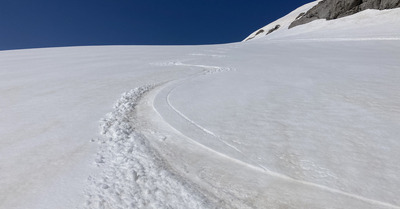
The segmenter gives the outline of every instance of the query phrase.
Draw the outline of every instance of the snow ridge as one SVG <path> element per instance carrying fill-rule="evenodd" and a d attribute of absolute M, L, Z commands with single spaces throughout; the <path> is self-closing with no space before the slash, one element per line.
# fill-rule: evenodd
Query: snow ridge
<path fill-rule="evenodd" d="M 149 85 L 134 89 L 123 94 L 114 106 L 114 110 L 101 122 L 101 131 L 102 137 L 98 141 L 100 144 L 100 150 L 97 154 L 96 164 L 100 168 L 101 172 L 97 175 L 93 177 L 89 177 L 89 187 L 86 192 L 86 202 L 84 208 L 89 209 L 100 209 L 111 208 L 115 209 L 140 208 L 214 208 L 206 196 L 199 191 L 196 187 L 190 184 L 174 173 L 168 168 L 166 163 L 161 159 L 159 155 L 151 146 L 145 137 L 136 130 L 135 125 L 137 122 L 134 116 L 135 108 L 138 102 L 144 94 L 154 87 Z"/>

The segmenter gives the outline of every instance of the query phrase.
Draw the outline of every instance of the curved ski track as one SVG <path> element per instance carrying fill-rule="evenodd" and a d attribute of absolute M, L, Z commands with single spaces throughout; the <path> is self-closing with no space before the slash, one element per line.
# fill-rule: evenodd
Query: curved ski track
<path fill-rule="evenodd" d="M 152 89 L 154 86 L 143 86 L 124 93 L 114 106 L 114 111 L 110 113 L 102 120 L 101 129 L 102 136 L 98 141 L 100 144 L 100 149 L 97 155 L 96 164 L 101 169 L 99 174 L 89 177 L 89 185 L 85 192 L 86 198 L 86 202 L 83 208 L 88 209 L 112 209 L 149 208 L 164 209 L 178 208 L 182 209 L 191 208 L 215 208 L 208 198 L 203 195 L 196 187 L 170 170 L 167 165 L 155 150 L 152 148 L 147 139 L 136 130 L 138 122 L 136 118 L 132 117 L 139 101 L 144 94 Z"/>
<path fill-rule="evenodd" d="M 99 139 L 100 147 L 96 163 L 102 170 L 99 175 L 89 178 L 89 186 L 86 192 L 86 203 L 84 207 L 88 209 L 99 208 L 214 208 L 213 200 L 209 200 L 198 188 L 170 171 L 156 151 L 148 144 L 147 139 L 136 130 L 137 123 L 134 115 L 136 104 L 146 92 L 153 90 L 153 86 L 145 86 L 126 92 L 116 104 L 113 111 L 102 121 L 102 131 L 103 137 Z M 299 180 L 277 172 L 272 171 L 250 160 L 241 150 L 224 140 L 218 135 L 197 123 L 171 104 L 170 98 L 173 91 L 191 79 L 201 76 L 233 70 L 229 68 L 225 68 L 217 66 L 197 65 L 186 64 L 179 62 L 171 62 L 166 65 L 171 65 L 201 68 L 203 72 L 182 79 L 174 80 L 159 85 L 160 92 L 167 87 L 171 88 L 163 98 L 165 102 L 173 111 L 190 124 L 211 137 L 215 138 L 238 153 L 250 163 L 235 158 L 211 148 L 188 136 L 171 126 L 176 131 L 185 136 L 193 143 L 220 156 L 240 165 L 245 166 L 267 175 L 286 181 L 315 188 L 335 194 L 345 196 L 371 204 L 396 209 L 400 209 L 399 206 L 350 193 L 326 186 L 306 181 Z M 155 107 L 153 100 L 152 109 L 162 117 Z"/>
<path fill-rule="evenodd" d="M 204 145 L 194 139 L 192 139 L 183 133 L 176 129 L 174 129 L 184 135 L 193 142 L 204 147 L 213 152 L 219 155 L 229 159 L 233 161 L 247 166 L 268 175 L 272 176 L 288 181 L 305 185 L 317 188 L 322 190 L 352 198 L 373 204 L 395 209 L 400 209 L 400 206 L 398 206 L 388 203 L 372 199 L 355 194 L 354 194 L 337 189 L 311 182 L 295 179 L 287 175 L 272 171 L 257 163 L 253 165 L 231 157 L 225 154 Z M 173 91 L 182 86 L 185 81 L 187 81 L 193 77 L 190 77 L 176 81 L 171 81 L 163 85 L 164 89 L 169 83 L 171 86 L 171 82 L 176 82 L 172 88 L 167 94 L 165 100 L 168 106 L 186 121 L 212 137 L 216 138 L 224 144 L 235 150 L 241 154 L 245 159 L 248 159 L 245 154 L 236 147 L 230 144 L 221 138 L 221 137 L 192 120 L 179 110 L 171 104 L 170 97 Z M 230 71 L 230 68 L 214 66 L 185 64 L 180 62 L 174 62 L 171 64 L 178 66 L 182 66 L 203 68 L 206 75 L 218 72 Z M 153 109 L 162 117 L 162 114 L 159 113 L 153 105 Z M 205 75 L 203 74 L 198 74 L 194 76 L 195 77 Z"/>

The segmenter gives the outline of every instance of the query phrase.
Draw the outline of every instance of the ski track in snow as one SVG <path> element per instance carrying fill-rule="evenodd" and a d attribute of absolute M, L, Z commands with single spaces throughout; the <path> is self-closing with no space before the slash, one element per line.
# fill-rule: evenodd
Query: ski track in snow
<path fill-rule="evenodd" d="M 168 92 L 166 100 L 168 105 L 179 115 L 187 121 L 195 126 L 204 132 L 212 136 L 217 137 L 219 137 L 211 131 L 203 127 L 192 120 L 185 115 L 173 106 L 170 101 L 170 96 L 172 92 L 177 88 L 175 87 Z"/>
<path fill-rule="evenodd" d="M 183 82 L 190 78 L 185 78 L 187 79 L 181 80 L 179 84 L 174 86 L 168 93 L 166 99 L 167 104 L 180 116 L 188 122 L 214 138 L 216 138 L 224 144 L 230 147 L 240 153 L 246 159 L 255 164 L 256 165 L 249 164 L 240 160 L 234 158 L 203 145 L 195 140 L 191 140 L 199 144 L 218 154 L 236 162 L 240 161 L 240 163 L 269 175 L 288 181 L 297 183 L 317 188 L 322 190 L 341 195 L 349 197 L 376 205 L 384 206 L 390 208 L 400 209 L 400 207 L 392 204 L 368 198 L 358 195 L 342 191 L 341 190 L 318 184 L 306 181 L 295 179 L 283 174 L 271 171 L 266 167 L 254 162 L 247 157 L 241 150 L 225 141 L 221 137 L 209 130 L 203 127 L 192 120 L 172 105 L 170 100 L 170 96 L 173 91 L 182 85 Z M 204 69 L 207 74 L 211 73 L 228 71 L 230 70 L 220 70 L 223 69 L 230 69 L 216 66 L 198 65 L 184 64 L 180 62 L 171 62 L 167 65 L 185 66 L 192 67 L 199 67 Z M 181 133 L 178 129 L 177 131 Z"/>
<path fill-rule="evenodd" d="M 96 164 L 101 170 L 100 174 L 89 178 L 89 186 L 86 192 L 86 202 L 84 208 L 89 209 L 95 208 L 100 209 L 157 208 L 214 208 L 204 195 L 196 188 L 171 171 L 155 151 L 149 144 L 146 138 L 136 131 L 134 113 L 137 103 L 143 95 L 153 87 L 151 86 L 143 86 L 124 93 L 114 107 L 114 111 L 108 114 L 106 118 L 102 120 L 101 128 L 101 132 L 103 136 L 98 142 L 100 143 L 100 150 L 97 155 Z"/>
<path fill-rule="evenodd" d="M 179 84 L 172 88 L 168 93 L 166 99 L 166 101 L 169 107 L 173 110 L 180 116 L 188 122 L 201 130 L 207 134 L 212 136 L 216 138 L 224 144 L 230 147 L 243 155 L 244 155 L 242 151 L 240 149 L 224 140 L 222 138 L 211 131 L 205 128 L 199 124 L 192 120 L 172 105 L 171 100 L 170 102 L 170 97 L 173 92 L 174 91 L 183 84 Z M 203 68 L 206 75 L 216 73 L 229 71 L 233 70 L 231 68 L 214 66 L 200 65 L 195 65 L 179 63 L 175 63 L 175 65 L 179 66 L 183 66 L 196 67 Z M 182 83 L 187 80 L 186 79 L 182 81 L 180 82 Z"/>
<path fill-rule="evenodd" d="M 170 97 L 173 91 L 174 91 L 183 84 L 179 84 L 172 88 L 168 93 L 166 99 L 166 101 L 169 107 L 173 110 L 180 116 L 188 122 L 201 130 L 207 134 L 212 136 L 216 138 L 224 144 L 230 147 L 243 155 L 242 151 L 235 146 L 222 139 L 222 138 L 211 131 L 205 128 L 191 119 L 185 115 L 171 104 Z M 233 68 L 226 67 L 212 66 L 204 65 L 200 65 L 184 64 L 180 62 L 175 62 L 174 65 L 179 66 L 197 67 L 200 68 L 204 69 L 204 71 L 205 75 L 223 72 L 231 71 L 232 69 Z M 182 83 L 184 82 L 188 79 L 185 79 L 180 82 Z"/>
<path fill-rule="evenodd" d="M 101 168 L 100 175 L 89 178 L 90 185 L 86 192 L 86 202 L 84 208 L 88 209 L 97 208 L 209 208 L 216 208 L 199 189 L 172 172 L 149 144 L 146 138 L 136 131 L 134 113 L 136 104 L 147 91 L 151 90 L 153 86 L 143 86 L 123 94 L 121 98 L 116 104 L 113 112 L 108 114 L 107 118 L 103 120 L 101 125 L 103 137 L 99 139 L 100 149 L 96 161 L 97 166 Z M 292 182 L 313 187 L 336 194 L 345 196 L 376 205 L 399 209 L 400 207 L 388 203 L 375 200 L 322 185 L 292 178 L 283 174 L 272 171 L 258 163 L 250 164 L 221 153 L 194 140 L 189 138 L 193 142 L 211 151 L 232 161 L 251 168 L 268 175 Z M 167 105 L 181 117 L 189 123 L 238 152 L 246 159 L 248 159 L 241 150 L 222 139 L 221 137 L 192 120 L 172 105 L 170 99 L 171 93 L 192 77 L 168 82 L 177 82 L 167 94 L 166 99 Z M 170 65 L 202 68 L 205 72 L 193 76 L 194 77 L 233 70 L 231 68 L 205 65 L 195 65 L 172 61 L 164 63 L 158 63 L 159 66 L 170 66 Z M 162 88 L 166 88 L 167 84 L 163 84 Z M 157 111 L 154 105 L 153 110 Z"/>
<path fill-rule="evenodd" d="M 211 54 L 197 53 L 193 53 L 188 55 L 195 56 L 202 56 L 206 57 L 219 58 L 223 58 L 227 56 L 225 55 Z"/>

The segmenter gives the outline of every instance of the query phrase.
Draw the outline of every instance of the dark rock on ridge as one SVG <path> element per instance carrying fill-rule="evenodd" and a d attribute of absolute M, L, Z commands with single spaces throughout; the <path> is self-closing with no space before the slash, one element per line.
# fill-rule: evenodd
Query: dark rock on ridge
<path fill-rule="evenodd" d="M 303 12 L 299 14 L 296 18 L 296 20 L 304 16 L 305 14 L 305 12 Z"/>
<path fill-rule="evenodd" d="M 265 30 L 261 29 L 254 35 L 256 36 L 264 32 L 264 31 Z"/>
<path fill-rule="evenodd" d="M 259 29 L 261 30 L 257 31 L 255 35 L 246 39 L 245 41 L 248 41 L 254 38 L 258 35 L 265 32 L 263 29 Z M 279 29 L 280 27 L 279 23 L 278 25 L 277 25 L 269 30 L 266 35 L 267 35 Z"/>
<path fill-rule="evenodd" d="M 278 26 L 277 24 L 274 28 L 270 29 L 266 35 L 267 35 L 279 29 L 280 27 L 279 23 Z"/>
<path fill-rule="evenodd" d="M 308 23 L 318 19 L 325 19 L 330 20 L 339 18 L 351 15 L 367 9 L 377 9 L 381 10 L 386 9 L 390 9 L 400 7 L 400 0 L 323 0 L 317 4 L 317 5 L 310 9 L 307 13 L 302 16 L 297 18 L 295 21 L 290 24 L 289 28 Z"/>
<path fill-rule="evenodd" d="M 264 29 L 259 29 L 261 30 L 257 31 L 255 35 L 246 39 L 245 41 L 246 41 L 250 40 L 254 38 L 258 35 L 266 31 L 262 30 Z"/>

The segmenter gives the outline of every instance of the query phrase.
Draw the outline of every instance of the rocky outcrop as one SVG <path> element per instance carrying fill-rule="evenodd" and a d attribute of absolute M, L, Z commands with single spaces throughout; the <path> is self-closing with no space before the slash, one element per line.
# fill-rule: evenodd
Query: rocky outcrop
<path fill-rule="evenodd" d="M 265 32 L 264 29 L 261 29 L 257 31 L 254 36 L 249 37 L 243 41 L 248 41 L 256 37 L 256 36 L 261 34 Z M 276 25 L 272 28 L 269 30 L 268 31 L 266 34 L 267 35 L 279 29 L 281 27 L 278 23 L 278 25 Z"/>
<path fill-rule="evenodd" d="M 264 31 L 265 30 L 261 29 L 254 35 L 256 36 L 264 32 Z"/>
<path fill-rule="evenodd" d="M 280 27 L 279 23 L 278 25 L 277 25 L 271 29 L 270 29 L 266 35 L 267 35 L 279 29 Z"/>
<path fill-rule="evenodd" d="M 400 0 L 323 0 L 307 12 L 307 13 L 300 17 L 290 24 L 289 28 L 308 23 L 315 20 L 320 19 L 325 19 L 330 20 L 339 18 L 351 15 L 367 9 L 377 9 L 381 10 L 386 9 L 390 9 L 400 7 Z"/>
<path fill-rule="evenodd" d="M 243 41 L 247 41 L 250 40 L 254 38 L 258 35 L 265 32 L 263 29 L 261 29 L 257 31 L 256 34 L 250 37 L 249 37 Z"/>

